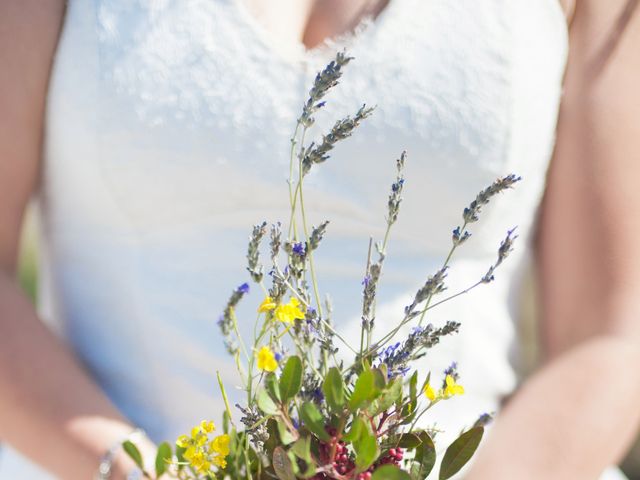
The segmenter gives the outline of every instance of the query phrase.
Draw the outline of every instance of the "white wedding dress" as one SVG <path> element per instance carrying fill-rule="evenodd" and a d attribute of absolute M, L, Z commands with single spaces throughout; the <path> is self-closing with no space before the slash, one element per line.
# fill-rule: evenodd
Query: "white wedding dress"
<path fill-rule="evenodd" d="M 391 242 L 378 302 L 378 326 L 386 331 L 423 281 L 442 264 L 464 207 L 497 177 L 513 172 L 524 177 L 515 189 L 491 201 L 453 262 L 447 282 L 451 294 L 476 282 L 495 259 L 497 248 L 507 229 L 519 226 L 515 252 L 496 273 L 496 281 L 433 311 L 430 322 L 461 321 L 461 333 L 446 339 L 420 362 L 420 369 L 439 378 L 447 364 L 457 360 L 466 394 L 438 406 L 428 421 L 447 428 L 449 436 L 438 437 L 438 448 L 482 413 L 498 410 L 500 399 L 517 387 L 512 363 L 517 353 L 515 306 L 522 272 L 529 258 L 531 233 L 552 149 L 567 48 L 566 22 L 556 0 L 392 0 L 375 21 L 363 21 L 356 32 L 312 51 L 278 46 L 239 0 L 70 0 L 51 80 L 48 102 L 42 183 L 37 196 L 41 231 L 39 314 L 73 350 L 116 405 L 155 440 L 171 440 L 203 418 L 220 418 L 223 407 L 214 376 L 218 369 L 234 397 L 235 369 L 224 348 L 216 322 L 232 289 L 249 279 L 245 269 L 246 242 L 253 223 L 288 221 L 287 187 L 289 138 L 316 72 L 343 46 L 354 57 L 307 138 L 316 138 L 338 118 L 356 111 L 363 101 L 378 108 L 352 137 L 338 145 L 329 161 L 311 171 L 305 200 L 314 224 L 326 218 L 332 221 L 317 257 L 320 287 L 332 295 L 337 328 L 356 343 L 361 285 L 369 236 L 381 237 L 389 187 L 395 174 L 395 160 L 404 148 L 408 153 L 404 202 Z M 49 477 L 8 447 L 0 453 L 0 478 L 41 480 Z M 262 294 L 255 289 L 238 310 L 248 332 Z M 624 478 L 614 469 L 601 478 Z"/>

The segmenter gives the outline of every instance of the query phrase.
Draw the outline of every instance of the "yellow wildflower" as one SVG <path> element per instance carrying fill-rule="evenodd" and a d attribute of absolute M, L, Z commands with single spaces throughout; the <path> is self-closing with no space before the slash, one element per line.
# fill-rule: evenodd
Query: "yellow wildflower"
<path fill-rule="evenodd" d="M 432 402 L 436 400 L 438 397 L 437 393 L 434 390 L 431 386 L 430 383 L 426 383 L 425 387 L 424 388 L 424 393 L 428 399 Z"/>
<path fill-rule="evenodd" d="M 210 446 L 211 450 L 220 455 L 224 457 L 228 455 L 230 451 L 229 448 L 230 437 L 226 434 L 215 437 Z"/>
<path fill-rule="evenodd" d="M 207 421 L 203 420 L 201 423 L 200 427 L 204 432 L 209 433 L 213 432 L 215 429 L 215 425 L 213 421 Z"/>
<path fill-rule="evenodd" d="M 198 473 L 206 473 L 210 469 L 211 465 L 203 451 L 199 451 L 194 454 L 190 460 L 191 465 L 196 469 Z"/>
<path fill-rule="evenodd" d="M 275 371 L 278 365 L 274 354 L 268 346 L 263 346 L 256 355 L 257 359 L 257 365 L 259 369 L 264 371 L 271 372 Z"/>
<path fill-rule="evenodd" d="M 447 375 L 445 379 L 445 385 L 444 394 L 446 398 L 451 397 L 455 395 L 460 395 L 464 394 L 464 386 L 457 384 L 455 380 L 451 375 Z"/>
<path fill-rule="evenodd" d="M 184 458 L 191 462 L 192 459 L 194 459 L 198 451 L 194 446 L 189 446 L 185 451 L 183 454 Z"/>
<path fill-rule="evenodd" d="M 217 466 L 224 469 L 227 465 L 226 459 L 222 456 L 217 456 L 213 458 L 213 463 Z"/>
<path fill-rule="evenodd" d="M 211 421 L 203 421 L 198 425 L 191 429 L 191 436 L 183 435 L 179 436 L 176 442 L 177 446 L 185 449 L 183 456 L 197 473 L 206 475 L 210 478 L 215 478 L 211 470 L 213 465 L 219 468 L 225 468 L 227 463 L 225 458 L 230 452 L 229 444 L 230 440 L 229 436 L 225 434 L 221 435 L 209 440 L 209 434 L 215 430 L 215 424 Z"/>
<path fill-rule="evenodd" d="M 296 298 L 291 298 L 288 304 L 280 305 L 275 309 L 275 315 L 278 320 L 284 323 L 293 323 L 297 319 L 305 319 L 304 309 Z"/>
<path fill-rule="evenodd" d="M 182 435 L 177 439 L 176 444 L 177 446 L 181 448 L 187 448 L 189 445 L 189 437 L 186 435 Z"/>
<path fill-rule="evenodd" d="M 260 305 L 258 309 L 258 313 L 264 313 L 273 310 L 277 307 L 276 303 L 275 303 L 272 298 L 273 297 L 267 296 Z"/>

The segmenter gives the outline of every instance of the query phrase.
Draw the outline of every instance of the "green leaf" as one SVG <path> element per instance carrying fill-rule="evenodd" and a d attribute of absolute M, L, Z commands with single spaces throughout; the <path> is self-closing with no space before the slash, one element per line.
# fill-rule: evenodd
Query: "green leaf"
<path fill-rule="evenodd" d="M 444 480 L 448 479 L 454 475 L 470 460 L 480 444 L 484 431 L 484 427 L 475 427 L 459 436 L 447 449 L 441 464 L 439 479 Z"/>
<path fill-rule="evenodd" d="M 155 462 L 156 477 L 159 477 L 164 474 L 167 468 L 168 464 L 171 460 L 172 456 L 172 451 L 171 447 L 167 442 L 163 442 L 158 446 Z"/>
<path fill-rule="evenodd" d="M 286 424 L 281 420 L 277 420 L 277 424 L 279 436 L 282 444 L 286 446 L 294 442 L 298 437 L 290 431 Z"/>
<path fill-rule="evenodd" d="M 184 467 L 184 462 L 186 462 L 186 459 L 184 458 L 184 454 L 186 450 L 186 447 L 182 447 L 176 446 L 176 450 L 175 453 L 178 465 L 178 470 L 181 471 Z"/>
<path fill-rule="evenodd" d="M 274 373 L 269 373 L 265 378 L 264 384 L 266 389 L 269 393 L 274 401 L 280 404 L 281 399 L 279 387 L 277 378 Z"/>
<path fill-rule="evenodd" d="M 138 449 L 135 444 L 128 440 L 125 440 L 122 445 L 125 451 L 140 469 L 144 470 L 144 465 L 141 453 Z"/>
<path fill-rule="evenodd" d="M 358 473 L 367 470 L 377 458 L 380 452 L 376 436 L 364 430 L 357 442 L 353 444 L 356 455 L 356 468 Z"/>
<path fill-rule="evenodd" d="M 393 465 L 383 465 L 375 470 L 370 480 L 411 480 L 411 476 L 407 473 L 401 470 L 397 467 Z"/>
<path fill-rule="evenodd" d="M 368 412 L 373 415 L 377 415 L 387 410 L 402 396 L 403 390 L 403 383 L 402 378 L 397 377 L 385 386 L 375 403 L 375 406 Z"/>
<path fill-rule="evenodd" d="M 274 449 L 272 462 L 275 473 L 279 480 L 296 480 L 294 472 L 292 463 L 286 451 L 280 445 Z"/>
<path fill-rule="evenodd" d="M 410 403 L 411 409 L 408 413 L 413 413 L 417 407 L 417 397 L 418 399 L 417 390 L 418 373 L 416 370 L 411 377 L 409 383 L 410 399 Z"/>
<path fill-rule="evenodd" d="M 428 476 L 434 467 L 436 460 L 436 451 L 433 441 L 427 432 L 422 431 L 416 434 L 420 440 L 420 444 L 415 449 L 414 462 L 411 469 L 411 474 L 414 479 L 424 480 Z"/>
<path fill-rule="evenodd" d="M 311 454 L 311 437 L 306 436 L 299 439 L 294 443 L 289 452 L 291 458 L 291 453 L 303 461 L 306 467 L 306 468 L 298 473 L 303 478 L 309 478 L 314 476 L 316 472 L 316 467 Z M 295 463 L 300 463 L 295 461 L 295 458 L 291 460 Z"/>
<path fill-rule="evenodd" d="M 374 383 L 378 391 L 384 389 L 387 384 L 387 378 L 386 367 L 384 370 L 379 368 L 373 368 L 372 371 L 374 375 Z"/>
<path fill-rule="evenodd" d="M 311 441 L 310 437 L 303 437 L 298 439 L 291 448 L 291 451 L 299 458 L 303 460 L 308 463 L 312 462 L 311 457 Z"/>
<path fill-rule="evenodd" d="M 322 389 L 327 403 L 331 410 L 335 412 L 341 412 L 344 406 L 345 400 L 345 390 L 343 378 L 339 369 L 334 367 L 329 370 L 324 381 Z"/>
<path fill-rule="evenodd" d="M 394 437 L 393 444 L 398 446 L 398 447 L 410 450 L 414 449 L 419 446 L 423 442 L 418 434 L 411 432 L 413 433 L 403 433 L 398 436 Z"/>
<path fill-rule="evenodd" d="M 358 440 L 367 429 L 367 425 L 365 421 L 360 417 L 356 417 L 353 421 L 350 429 L 347 434 L 343 435 L 343 439 L 348 442 L 353 443 L 357 442 Z"/>
<path fill-rule="evenodd" d="M 260 390 L 257 396 L 257 404 L 259 408 L 264 414 L 269 415 L 275 415 L 279 413 L 279 409 L 278 407 L 266 390 Z"/>
<path fill-rule="evenodd" d="M 418 407 L 418 390 L 417 385 L 418 379 L 418 375 L 417 371 L 412 374 L 409 380 L 409 399 L 407 403 L 402 407 L 402 417 L 401 424 L 405 425 L 412 423 L 416 415 Z"/>
<path fill-rule="evenodd" d="M 279 444 L 277 423 L 274 418 L 269 418 L 267 421 L 267 432 L 269 436 L 267 440 L 264 445 L 264 449 L 271 457 L 276 447 L 280 445 Z"/>
<path fill-rule="evenodd" d="M 300 390 L 302 383 L 303 368 L 301 359 L 297 356 L 290 356 L 286 363 L 280 378 L 279 387 L 281 399 L 283 404 L 296 395 Z"/>
<path fill-rule="evenodd" d="M 349 407 L 351 411 L 355 411 L 367 402 L 375 398 L 379 392 L 376 387 L 375 383 L 376 381 L 374 372 L 371 370 L 363 370 L 360 374 L 356 382 L 353 392 L 349 401 Z"/>
<path fill-rule="evenodd" d="M 386 383 L 386 379 L 388 379 L 388 366 L 384 363 L 383 363 L 378 367 L 375 369 L 378 370 L 382 373 L 382 378 L 384 379 L 383 383 Z"/>
<path fill-rule="evenodd" d="M 328 442 L 332 437 L 325 431 L 325 422 L 323 417 L 316 405 L 310 402 L 304 402 L 299 413 L 302 421 L 307 428 L 320 439 Z"/>

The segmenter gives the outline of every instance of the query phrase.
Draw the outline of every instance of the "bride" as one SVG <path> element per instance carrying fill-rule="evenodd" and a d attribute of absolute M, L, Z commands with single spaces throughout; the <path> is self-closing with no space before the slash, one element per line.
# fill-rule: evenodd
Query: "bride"
<path fill-rule="evenodd" d="M 333 295 L 336 323 L 347 333 L 354 323 L 368 235 L 378 236 L 395 158 L 403 148 L 409 151 L 404 208 L 391 247 L 378 321 L 395 317 L 414 288 L 440 264 L 462 208 L 492 179 L 513 172 L 524 177 L 516 189 L 491 203 L 450 273 L 449 289 L 465 288 L 485 271 L 505 230 L 517 225 L 521 243 L 492 286 L 471 292 L 429 321 L 460 320 L 464 326 L 423 364 L 437 374 L 456 359 L 467 393 L 430 420 L 455 433 L 483 413 L 502 409 L 466 479 L 617 479 L 622 474 L 606 467 L 619 462 L 635 435 L 640 415 L 638 291 L 640 279 L 640 191 L 637 187 L 640 23 L 634 0 L 577 0 L 576 6 L 552 0 L 297 0 L 71 1 L 4 0 L 0 5 L 0 435 L 0 479 L 136 478 L 133 467 L 116 445 L 140 428 L 138 445 L 150 457 L 157 442 L 171 439 L 202 418 L 217 417 L 222 410 L 213 380 L 218 369 L 231 386 L 235 384 L 214 323 L 231 289 L 244 281 L 243 258 L 251 224 L 285 219 L 288 138 L 315 73 L 342 47 L 354 58 L 311 133 L 317 137 L 338 117 L 355 111 L 363 101 L 378 105 L 375 113 L 308 181 L 310 213 L 315 222 L 330 218 L 330 232 L 320 254 L 320 282 Z M 512 362 L 517 329 L 514 306 L 522 274 L 530 258 L 537 263 L 546 362 L 518 388 Z M 16 255 L 23 210 L 34 195 L 40 226 L 40 293 L 37 313 L 16 285 Z"/>

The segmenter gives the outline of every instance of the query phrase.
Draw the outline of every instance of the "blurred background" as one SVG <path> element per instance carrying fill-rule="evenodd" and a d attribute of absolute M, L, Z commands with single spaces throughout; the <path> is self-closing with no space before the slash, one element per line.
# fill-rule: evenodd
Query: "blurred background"
<path fill-rule="evenodd" d="M 521 306 L 520 336 L 523 342 L 523 356 L 519 368 L 521 375 L 526 375 L 534 369 L 538 360 L 537 333 L 535 321 L 536 315 L 535 289 L 532 274 L 530 274 L 522 297 Z M 20 283 L 34 303 L 37 297 L 37 255 L 36 224 L 32 208 L 28 213 L 23 227 L 19 274 Z M 623 463 L 622 468 L 631 480 L 640 480 L 640 438 Z"/>

